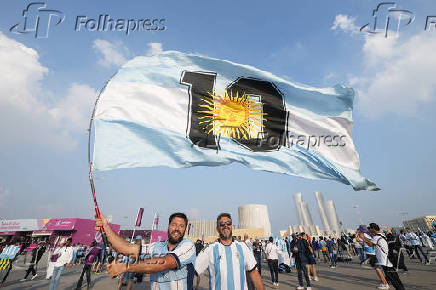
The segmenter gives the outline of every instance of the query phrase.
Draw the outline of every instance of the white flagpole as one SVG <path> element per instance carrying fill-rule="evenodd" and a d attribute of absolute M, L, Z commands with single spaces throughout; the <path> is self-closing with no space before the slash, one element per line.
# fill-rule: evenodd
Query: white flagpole
<path fill-rule="evenodd" d="M 150 236 L 149 245 L 151 245 L 152 241 L 153 232 L 154 228 L 154 223 L 157 215 L 156 211 L 155 213 L 152 220 L 152 224 Z"/>

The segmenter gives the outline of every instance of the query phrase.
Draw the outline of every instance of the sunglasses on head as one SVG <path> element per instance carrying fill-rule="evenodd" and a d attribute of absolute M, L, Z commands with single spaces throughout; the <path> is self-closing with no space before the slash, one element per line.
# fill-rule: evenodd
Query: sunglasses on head
<path fill-rule="evenodd" d="M 230 226 L 232 225 L 232 221 L 228 221 L 226 222 L 220 222 L 219 225 L 220 227 L 224 227 L 225 225 Z"/>

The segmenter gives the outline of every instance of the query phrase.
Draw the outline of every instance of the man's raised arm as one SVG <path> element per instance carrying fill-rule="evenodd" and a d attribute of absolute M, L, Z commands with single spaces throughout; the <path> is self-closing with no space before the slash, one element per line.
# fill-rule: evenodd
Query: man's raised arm
<path fill-rule="evenodd" d="M 174 269 L 178 267 L 176 260 L 173 255 L 169 254 L 165 256 L 149 259 L 137 262 L 138 263 L 121 263 L 117 262 L 110 264 L 108 264 L 107 269 L 108 272 L 111 277 L 115 277 L 125 272 L 146 273 L 148 274 L 160 272 L 165 270 Z"/>

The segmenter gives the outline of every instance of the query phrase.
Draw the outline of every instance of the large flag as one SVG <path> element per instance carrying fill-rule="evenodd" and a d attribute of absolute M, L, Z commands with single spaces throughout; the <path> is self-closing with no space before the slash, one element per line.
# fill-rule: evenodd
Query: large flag
<path fill-rule="evenodd" d="M 315 179 L 331 179 L 352 185 L 355 190 L 377 190 L 378 186 L 361 175 L 359 160 L 351 135 L 354 90 L 340 85 L 329 88 L 317 88 L 296 84 L 286 79 L 250 66 L 202 56 L 172 51 L 167 51 L 156 55 L 136 57 L 125 64 L 106 85 L 97 102 L 94 119 L 95 132 L 93 170 L 108 170 L 118 168 L 164 166 L 176 168 L 199 166 L 215 166 L 238 162 L 254 169 L 300 176 Z"/>

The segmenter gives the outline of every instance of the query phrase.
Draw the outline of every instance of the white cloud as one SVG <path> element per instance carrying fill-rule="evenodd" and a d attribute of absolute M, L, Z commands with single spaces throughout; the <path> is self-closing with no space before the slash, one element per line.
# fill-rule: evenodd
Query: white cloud
<path fill-rule="evenodd" d="M 349 82 L 357 88 L 359 109 L 370 117 L 377 117 L 384 113 L 394 113 L 399 115 L 414 116 L 418 115 L 418 110 L 427 104 L 436 100 L 436 79 L 434 75 L 436 64 L 436 60 L 433 56 L 436 45 L 436 36 L 426 32 L 421 33 L 405 40 L 384 38 L 383 36 L 368 36 L 363 47 L 365 66 L 365 71 L 358 76 L 350 76 Z"/>
<path fill-rule="evenodd" d="M 149 43 L 147 44 L 149 48 L 149 49 L 147 53 L 148 56 L 154 55 L 159 53 L 163 51 L 162 44 L 163 43 Z"/>
<path fill-rule="evenodd" d="M 189 215 L 189 218 L 192 219 L 196 219 L 200 218 L 200 210 L 197 208 L 192 208 L 188 211 Z"/>
<path fill-rule="evenodd" d="M 88 127 L 89 121 L 97 93 L 94 89 L 82 84 L 73 83 L 69 89 L 67 94 L 59 104 L 54 108 L 50 110 L 51 115 L 59 127 L 66 127 L 73 131 L 82 132 Z"/>
<path fill-rule="evenodd" d="M 121 43 L 112 43 L 108 41 L 100 39 L 96 39 L 93 44 L 93 49 L 102 57 L 98 61 L 99 64 L 105 67 L 118 66 L 124 64 L 127 60 L 129 54 L 129 50 Z"/>
<path fill-rule="evenodd" d="M 359 32 L 359 27 L 355 25 L 356 18 L 341 14 L 337 14 L 335 18 L 333 25 L 331 28 L 333 30 L 341 30 L 347 33 L 349 33 L 354 34 Z"/>
<path fill-rule="evenodd" d="M 74 149 L 77 142 L 73 135 L 82 126 L 85 133 L 85 120 L 89 120 L 90 109 L 97 93 L 91 88 L 85 85 L 73 84 L 69 90 L 67 96 L 63 98 L 56 104 L 47 105 L 42 101 L 43 97 L 52 93 L 41 86 L 41 82 L 49 70 L 40 63 L 37 51 L 9 38 L 0 31 L 0 73 L 3 79 L 0 85 L 0 113 L 1 117 L 0 128 L 0 147 L 11 146 L 20 143 L 28 143 L 35 145 L 44 146 L 66 150 Z"/>

